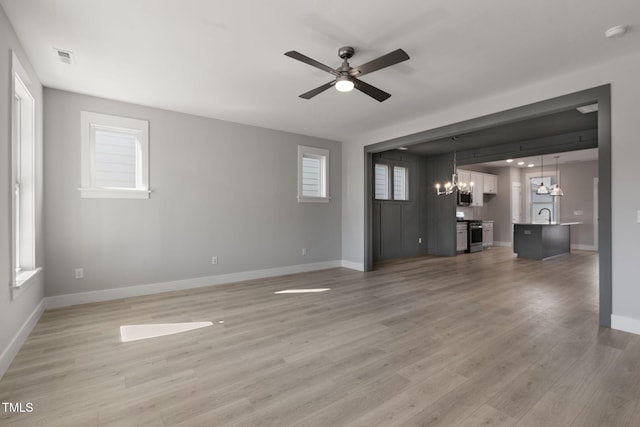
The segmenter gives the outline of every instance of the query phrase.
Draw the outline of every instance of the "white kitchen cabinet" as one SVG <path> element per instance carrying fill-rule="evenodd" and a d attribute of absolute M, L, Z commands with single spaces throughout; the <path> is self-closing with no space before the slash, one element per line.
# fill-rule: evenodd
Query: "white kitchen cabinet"
<path fill-rule="evenodd" d="M 482 226 L 483 224 L 483 247 L 489 247 L 493 246 L 494 239 L 493 228 L 493 221 L 483 221 Z"/>
<path fill-rule="evenodd" d="M 474 172 L 470 172 L 470 181 L 474 183 L 473 190 L 473 197 L 472 201 L 471 206 L 483 206 L 483 195 L 484 177 L 484 173 Z"/>
<path fill-rule="evenodd" d="M 484 174 L 483 179 L 483 193 L 486 194 L 497 194 L 498 175 L 486 174 Z"/>
<path fill-rule="evenodd" d="M 457 223 L 456 232 L 456 246 L 458 252 L 467 250 L 467 225 L 466 221 L 461 223 Z"/>
<path fill-rule="evenodd" d="M 470 173 L 471 172 L 459 169 L 456 172 L 458 176 L 458 182 L 462 184 L 463 183 L 469 186 L 471 180 Z"/>

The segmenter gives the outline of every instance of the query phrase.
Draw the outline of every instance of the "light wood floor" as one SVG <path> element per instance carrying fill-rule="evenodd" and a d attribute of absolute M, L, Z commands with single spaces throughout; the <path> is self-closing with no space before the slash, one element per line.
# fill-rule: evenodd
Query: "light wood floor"
<path fill-rule="evenodd" d="M 640 336 L 597 327 L 597 254 L 578 252 L 542 262 L 515 259 L 509 248 L 495 248 L 488 251 L 451 258 L 418 258 L 382 264 L 371 274 L 338 269 L 46 311 L 0 383 L 0 401 L 33 402 L 33 414 L 6 414 L 0 409 L 0 426 L 83 426 L 416 426 L 640 426 Z M 119 337 L 119 325 L 212 320 L 214 326 L 171 336 L 121 344 Z M 331 291 L 319 294 L 273 295 L 276 290 L 304 287 L 331 287 Z"/>

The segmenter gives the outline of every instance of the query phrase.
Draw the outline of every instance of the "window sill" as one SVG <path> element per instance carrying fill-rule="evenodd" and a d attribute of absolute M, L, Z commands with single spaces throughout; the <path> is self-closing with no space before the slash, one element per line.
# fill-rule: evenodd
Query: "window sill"
<path fill-rule="evenodd" d="M 298 197 L 298 202 L 301 203 L 329 203 L 331 199 L 330 197 Z"/>
<path fill-rule="evenodd" d="M 38 267 L 37 269 L 21 271 L 16 274 L 15 281 L 11 284 L 12 295 L 12 299 L 16 299 L 18 297 L 27 289 L 34 283 L 37 276 L 42 269 L 42 267 Z"/>
<path fill-rule="evenodd" d="M 80 188 L 81 198 L 114 198 L 123 199 L 149 199 L 151 191 L 147 190 L 127 189 L 95 188 Z"/>

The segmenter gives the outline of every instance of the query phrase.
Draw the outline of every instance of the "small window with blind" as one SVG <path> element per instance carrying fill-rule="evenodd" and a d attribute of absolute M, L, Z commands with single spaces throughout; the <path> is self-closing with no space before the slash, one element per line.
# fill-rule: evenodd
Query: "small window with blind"
<path fill-rule="evenodd" d="M 298 202 L 327 202 L 330 200 L 328 175 L 329 165 L 329 151 L 325 149 L 303 146 L 298 146 Z"/>
<path fill-rule="evenodd" d="M 374 168 L 375 192 L 375 199 L 382 200 L 389 200 L 389 194 L 390 190 L 389 181 L 389 166 L 385 164 L 375 164 Z"/>
<path fill-rule="evenodd" d="M 82 179 L 81 198 L 149 198 L 149 126 L 148 121 L 82 111 L 81 116 L 82 129 L 81 134 Z"/>
<path fill-rule="evenodd" d="M 384 163 L 374 163 L 374 199 L 380 200 L 409 201 L 408 177 L 409 173 L 407 166 L 400 166 Z"/>
<path fill-rule="evenodd" d="M 393 189 L 394 187 L 393 195 L 394 200 L 401 200 L 405 201 L 409 199 L 408 196 L 408 177 L 407 168 L 399 166 L 394 166 L 393 171 Z"/>

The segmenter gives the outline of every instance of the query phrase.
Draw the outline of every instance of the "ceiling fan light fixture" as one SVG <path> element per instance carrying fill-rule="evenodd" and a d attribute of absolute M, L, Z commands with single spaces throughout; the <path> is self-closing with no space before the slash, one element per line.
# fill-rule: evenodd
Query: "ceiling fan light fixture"
<path fill-rule="evenodd" d="M 349 92 L 353 90 L 354 87 L 354 83 L 349 76 L 342 76 L 338 77 L 335 85 L 336 89 L 340 92 Z"/>

